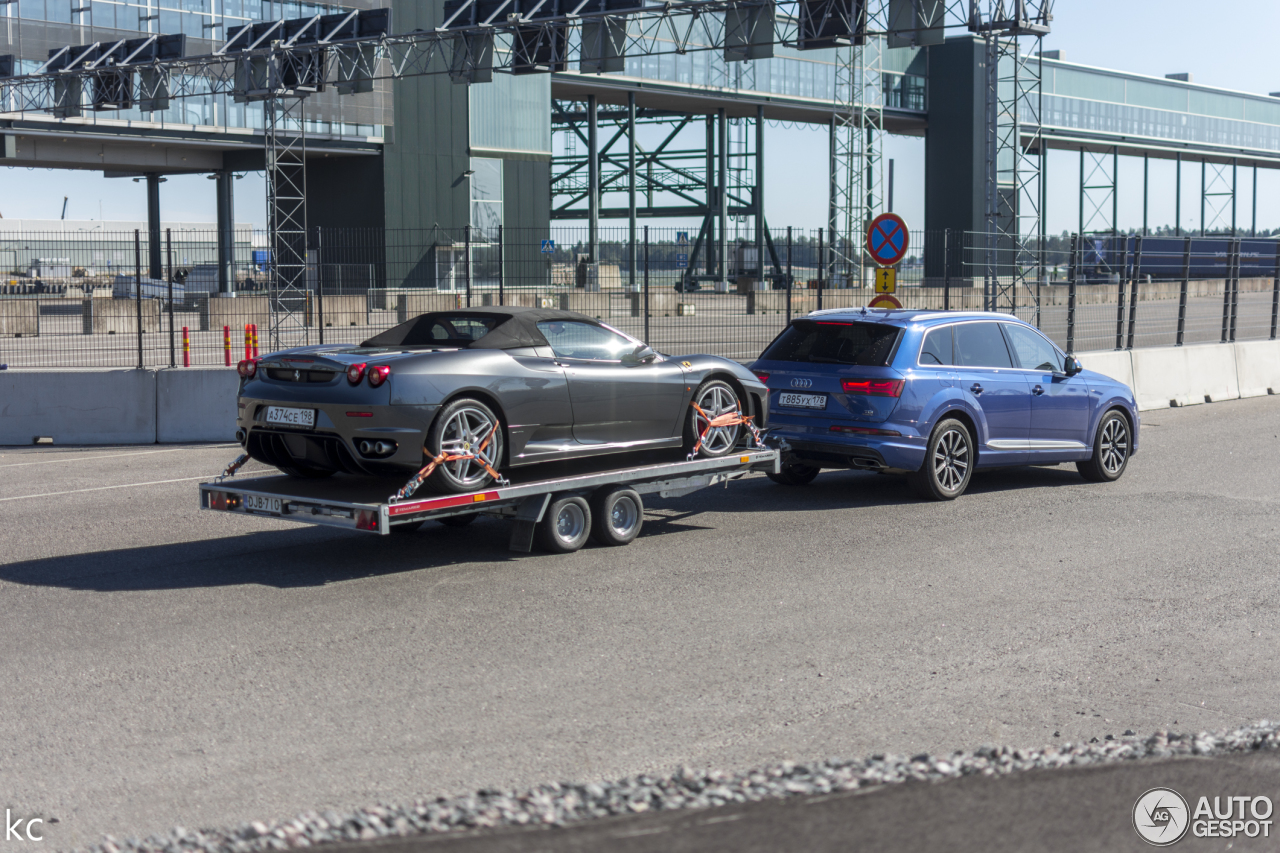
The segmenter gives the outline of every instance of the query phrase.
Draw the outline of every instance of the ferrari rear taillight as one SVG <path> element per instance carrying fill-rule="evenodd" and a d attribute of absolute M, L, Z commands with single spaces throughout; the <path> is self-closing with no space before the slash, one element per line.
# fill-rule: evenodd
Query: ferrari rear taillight
<path fill-rule="evenodd" d="M 896 397 L 900 397 L 905 383 L 902 379 L 842 378 L 841 383 L 844 393 L 851 395 Z"/>
<path fill-rule="evenodd" d="M 363 377 L 366 366 L 365 363 L 351 364 L 346 370 L 346 374 L 349 384 L 354 385 L 359 384 Z"/>
<path fill-rule="evenodd" d="M 246 379 L 252 379 L 256 374 L 258 359 L 246 359 L 240 361 L 237 366 L 237 371 L 240 376 Z"/>
<path fill-rule="evenodd" d="M 378 365 L 376 366 L 371 366 L 366 370 L 367 374 L 369 385 L 376 388 L 383 384 L 389 376 L 391 371 L 390 366 L 384 365 Z"/>

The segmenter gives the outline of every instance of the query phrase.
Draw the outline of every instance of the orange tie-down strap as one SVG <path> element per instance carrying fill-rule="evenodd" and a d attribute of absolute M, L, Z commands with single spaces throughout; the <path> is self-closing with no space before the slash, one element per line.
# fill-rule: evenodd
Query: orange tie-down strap
<path fill-rule="evenodd" d="M 416 474 L 409 482 L 390 498 L 390 502 L 403 500 L 411 496 L 439 465 L 464 460 L 475 460 L 491 476 L 498 485 L 506 485 L 510 483 L 482 457 L 476 454 L 485 450 L 492 437 L 492 433 L 481 444 L 475 453 L 453 454 L 443 452 L 432 458 L 429 463 Z M 430 452 L 424 447 L 424 453 Z"/>
<path fill-rule="evenodd" d="M 248 454 L 241 454 L 238 458 L 231 463 L 222 473 L 218 478 L 219 481 L 235 474 L 250 458 Z"/>
<path fill-rule="evenodd" d="M 732 426 L 745 425 L 751 433 L 757 447 L 764 447 L 760 430 L 754 425 L 752 416 L 744 416 L 740 408 L 736 411 L 719 415 L 713 418 L 700 408 L 695 401 L 691 401 L 691 406 L 706 422 L 693 448 L 688 455 L 691 460 L 699 451 L 706 435 L 711 429 Z"/>

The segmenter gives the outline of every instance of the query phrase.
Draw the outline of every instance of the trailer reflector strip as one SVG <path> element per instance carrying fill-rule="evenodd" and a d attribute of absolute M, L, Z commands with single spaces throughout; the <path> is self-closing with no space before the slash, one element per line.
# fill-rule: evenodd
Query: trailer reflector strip
<path fill-rule="evenodd" d="M 499 499 L 499 494 L 496 490 L 472 495 L 463 495 L 424 500 L 407 503 L 393 504 L 388 508 L 389 515 L 395 516 L 435 509 L 440 509 Z"/>

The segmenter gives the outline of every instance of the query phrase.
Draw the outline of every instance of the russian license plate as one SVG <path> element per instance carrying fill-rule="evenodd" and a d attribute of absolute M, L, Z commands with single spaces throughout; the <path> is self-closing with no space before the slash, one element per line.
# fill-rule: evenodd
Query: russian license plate
<path fill-rule="evenodd" d="M 248 511 L 260 511 L 280 514 L 282 510 L 282 499 L 277 497 L 272 497 L 253 495 L 245 495 L 243 498 L 243 507 Z"/>
<path fill-rule="evenodd" d="M 316 410 L 290 407 L 268 406 L 266 414 L 266 423 L 299 427 L 314 428 L 316 416 Z"/>
<path fill-rule="evenodd" d="M 815 409 L 826 409 L 827 398 L 826 394 L 804 394 L 784 392 L 779 395 L 779 402 L 780 406 Z"/>

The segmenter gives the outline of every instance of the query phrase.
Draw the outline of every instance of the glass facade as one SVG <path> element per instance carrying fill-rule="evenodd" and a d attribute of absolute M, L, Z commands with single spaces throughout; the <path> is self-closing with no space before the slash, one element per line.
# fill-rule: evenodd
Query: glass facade
<path fill-rule="evenodd" d="M 338 4 L 284 3 L 267 0 L 145 0 L 130 2 L 107 0 L 20 0 L 0 5 L 0 53 L 11 52 L 18 56 L 18 74 L 36 73 L 50 48 L 135 37 L 139 33 L 186 33 L 189 54 L 206 53 L 223 40 L 227 29 L 255 21 L 295 18 L 341 10 Z M 125 122 L 164 125 L 180 124 L 216 128 L 263 129 L 262 104 L 238 104 L 228 95 L 174 99 L 166 111 L 145 114 L 138 109 L 97 112 L 85 110 L 84 119 L 106 123 Z M 326 93 L 312 98 L 317 102 L 314 114 L 321 117 L 308 121 L 307 131 L 312 134 L 376 139 L 383 136 L 382 125 L 341 120 L 345 111 L 364 118 L 371 110 L 346 110 L 344 104 Z"/>
<path fill-rule="evenodd" d="M 503 163 L 502 159 L 473 157 L 470 161 L 473 172 L 469 179 L 471 193 L 471 223 L 473 230 L 473 240 L 486 241 L 496 241 L 498 229 L 502 223 L 503 207 Z"/>
<path fill-rule="evenodd" d="M 1174 81 L 1167 82 L 1101 70 L 1059 66 L 1046 61 L 1044 71 L 1044 123 L 1046 127 L 1145 137 L 1153 139 L 1280 152 L 1280 99 L 1208 89 Z"/>
<path fill-rule="evenodd" d="M 470 143 L 472 147 L 507 151 L 551 154 L 551 78 L 549 74 L 527 75 L 496 74 L 493 82 L 469 86 Z"/>

